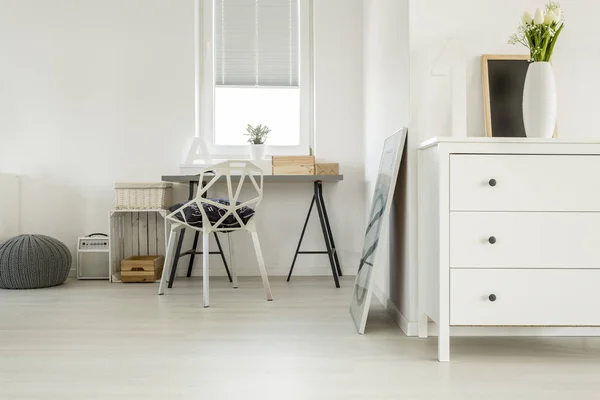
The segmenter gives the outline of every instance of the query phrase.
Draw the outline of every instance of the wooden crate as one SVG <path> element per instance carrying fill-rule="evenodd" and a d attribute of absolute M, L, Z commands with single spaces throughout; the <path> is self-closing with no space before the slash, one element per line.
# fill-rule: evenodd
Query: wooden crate
<path fill-rule="evenodd" d="M 152 256 L 165 255 L 168 235 L 169 225 L 165 220 L 168 210 L 141 211 L 142 210 L 113 210 L 109 212 L 110 242 L 111 246 L 110 253 L 110 282 L 121 282 L 121 260 L 134 256 Z"/>
<path fill-rule="evenodd" d="M 339 163 L 317 163 L 316 166 L 315 171 L 315 175 L 339 175 Z"/>
<path fill-rule="evenodd" d="M 133 256 L 121 261 L 121 282 L 154 282 L 159 279 L 161 276 L 164 263 L 164 256 Z"/>
<path fill-rule="evenodd" d="M 315 156 L 272 156 L 273 175 L 315 175 Z"/>

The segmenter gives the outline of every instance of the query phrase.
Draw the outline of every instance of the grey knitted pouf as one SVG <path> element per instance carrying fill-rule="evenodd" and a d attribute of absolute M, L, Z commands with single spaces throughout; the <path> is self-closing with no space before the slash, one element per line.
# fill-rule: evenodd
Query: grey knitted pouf
<path fill-rule="evenodd" d="M 42 235 L 21 235 L 0 244 L 0 288 L 9 289 L 29 289 L 55 286 L 64 283 L 68 276 L 71 267 L 72 257 L 67 247 L 61 242 L 53 238 Z"/>

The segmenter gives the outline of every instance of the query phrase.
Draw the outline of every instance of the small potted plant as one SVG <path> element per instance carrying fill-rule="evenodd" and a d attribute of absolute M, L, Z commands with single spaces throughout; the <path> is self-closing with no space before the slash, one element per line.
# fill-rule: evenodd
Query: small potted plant
<path fill-rule="evenodd" d="M 268 126 L 260 124 L 253 128 L 249 123 L 246 128 L 247 132 L 244 136 L 248 136 L 248 143 L 250 143 L 250 155 L 252 160 L 260 160 L 264 159 L 265 151 L 265 142 L 269 133 L 271 130 Z"/>

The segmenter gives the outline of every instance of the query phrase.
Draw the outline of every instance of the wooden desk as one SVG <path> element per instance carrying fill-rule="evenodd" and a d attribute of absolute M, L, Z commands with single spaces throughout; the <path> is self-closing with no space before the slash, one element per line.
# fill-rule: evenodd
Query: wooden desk
<path fill-rule="evenodd" d="M 340 287 L 338 276 L 342 276 L 341 268 L 323 196 L 322 182 L 339 182 L 343 180 L 343 175 L 263 175 L 264 183 L 313 183 L 313 196 L 300 237 L 287 279 L 290 281 L 298 254 L 328 254 L 332 273 L 336 287 Z M 327 251 L 299 251 L 313 208 L 316 204 L 320 222 Z M 181 253 L 185 230 L 181 230 L 169 282 L 169 288 L 173 286 L 179 257 L 190 255 L 187 277 L 191 276 L 195 254 L 202 254 L 196 250 L 200 232 L 196 232 L 192 250 Z M 188 200 L 192 200 L 195 195 L 195 188 L 199 183 L 199 175 L 164 175 L 161 180 L 166 182 L 188 184 Z M 229 276 L 229 270 L 216 232 L 215 237 L 219 250 L 216 254 L 220 254 Z M 239 181 L 239 177 L 232 176 L 232 181 Z"/>
<path fill-rule="evenodd" d="M 343 180 L 343 175 L 263 175 L 264 183 L 302 183 L 325 182 L 338 182 Z M 199 174 L 195 175 L 168 175 L 162 176 L 162 181 L 167 182 L 188 184 L 190 190 L 188 198 L 191 200 L 194 195 L 194 186 L 198 184 L 199 178 Z M 239 181 L 239 176 L 232 176 L 232 182 Z"/>
<path fill-rule="evenodd" d="M 263 175 L 264 182 L 269 183 L 308 183 L 317 181 L 326 182 L 337 182 L 343 180 L 343 175 Z M 187 183 L 191 181 L 199 182 L 199 175 L 167 175 L 162 177 L 162 181 L 177 183 Z M 236 177 L 232 175 L 232 181 L 236 180 Z M 237 180 L 240 180 L 238 175 Z"/>

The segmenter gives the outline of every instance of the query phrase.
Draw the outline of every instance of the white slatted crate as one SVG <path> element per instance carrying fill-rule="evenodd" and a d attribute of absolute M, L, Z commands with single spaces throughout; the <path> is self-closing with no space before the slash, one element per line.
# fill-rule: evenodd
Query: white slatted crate
<path fill-rule="evenodd" d="M 109 229 L 111 241 L 109 262 L 110 276 L 110 282 L 121 282 L 121 260 L 134 256 L 163 256 L 166 254 L 167 234 L 169 227 L 166 218 L 168 210 L 113 210 L 109 212 Z"/>

